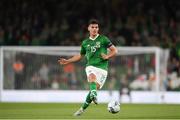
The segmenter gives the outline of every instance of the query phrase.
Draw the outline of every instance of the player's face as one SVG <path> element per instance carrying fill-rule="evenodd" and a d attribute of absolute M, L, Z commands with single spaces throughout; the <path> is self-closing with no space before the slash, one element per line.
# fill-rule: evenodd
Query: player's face
<path fill-rule="evenodd" d="M 91 24 L 88 26 L 88 30 L 90 34 L 90 36 L 96 36 L 97 35 L 99 31 L 99 27 L 98 24 Z"/>

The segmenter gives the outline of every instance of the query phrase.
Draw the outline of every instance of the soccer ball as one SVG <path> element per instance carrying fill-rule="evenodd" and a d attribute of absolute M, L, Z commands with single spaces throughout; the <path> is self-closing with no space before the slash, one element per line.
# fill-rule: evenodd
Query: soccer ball
<path fill-rule="evenodd" d="M 119 112 L 120 110 L 120 103 L 117 101 L 110 101 L 108 104 L 108 108 L 107 108 L 109 112 L 114 114 Z"/>

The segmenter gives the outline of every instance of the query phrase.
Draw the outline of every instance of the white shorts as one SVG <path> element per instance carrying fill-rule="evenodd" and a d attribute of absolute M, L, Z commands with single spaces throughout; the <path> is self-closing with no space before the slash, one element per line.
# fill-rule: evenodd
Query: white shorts
<path fill-rule="evenodd" d="M 96 81 L 100 86 L 100 90 L 102 88 L 106 80 L 107 76 L 107 71 L 100 68 L 99 68 L 92 66 L 87 66 L 85 70 L 86 70 L 86 74 L 88 79 L 88 76 L 92 73 L 96 75 Z"/>

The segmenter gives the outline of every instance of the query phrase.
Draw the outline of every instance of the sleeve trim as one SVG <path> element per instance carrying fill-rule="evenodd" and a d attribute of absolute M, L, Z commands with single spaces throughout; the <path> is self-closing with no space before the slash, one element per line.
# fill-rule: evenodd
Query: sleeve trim
<path fill-rule="evenodd" d="M 112 46 L 114 44 L 110 43 L 109 43 L 107 47 L 108 48 Z"/>

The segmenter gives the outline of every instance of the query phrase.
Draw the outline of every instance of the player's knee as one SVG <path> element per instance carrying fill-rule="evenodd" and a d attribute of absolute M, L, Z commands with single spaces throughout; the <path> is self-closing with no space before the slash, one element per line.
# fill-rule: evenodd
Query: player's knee
<path fill-rule="evenodd" d="M 96 80 L 96 75 L 92 73 L 88 76 L 89 82 L 95 82 Z"/>
<path fill-rule="evenodd" d="M 96 82 L 97 90 L 101 89 L 100 88 L 100 85 L 97 83 Z"/>

